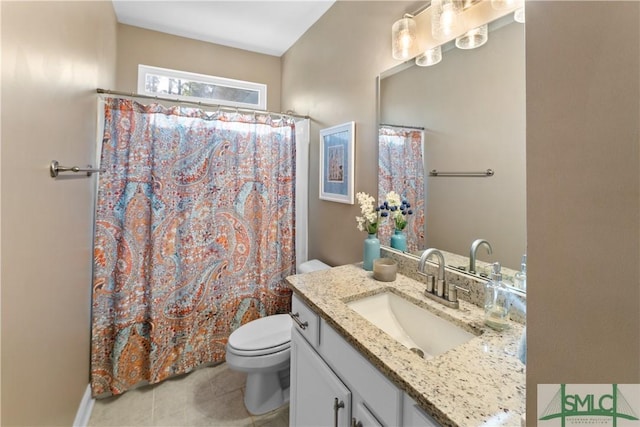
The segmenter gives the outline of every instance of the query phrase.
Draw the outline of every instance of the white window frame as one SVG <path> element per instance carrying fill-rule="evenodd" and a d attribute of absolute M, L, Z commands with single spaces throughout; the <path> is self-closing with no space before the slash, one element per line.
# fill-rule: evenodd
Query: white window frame
<path fill-rule="evenodd" d="M 138 69 L 138 93 L 151 96 L 156 96 L 160 97 L 165 96 L 185 101 L 196 102 L 260 110 L 266 110 L 267 104 L 267 85 L 263 84 L 219 77 L 163 68 L 139 64 Z M 196 97 L 182 95 L 158 93 L 146 91 L 145 84 L 147 74 L 157 75 L 176 79 L 192 81 L 254 91 L 258 91 L 258 102 L 255 104 L 251 103 L 237 102 L 223 99 Z"/>

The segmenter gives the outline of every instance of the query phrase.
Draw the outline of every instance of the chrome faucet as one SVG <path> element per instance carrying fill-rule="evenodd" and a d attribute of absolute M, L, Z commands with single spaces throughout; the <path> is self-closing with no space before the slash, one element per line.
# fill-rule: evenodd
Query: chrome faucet
<path fill-rule="evenodd" d="M 438 269 L 437 284 L 435 287 L 435 292 L 438 297 L 443 297 L 444 295 L 445 284 L 444 273 L 445 263 L 443 254 L 439 250 L 435 248 L 430 248 L 425 250 L 422 255 L 418 265 L 418 271 L 425 275 L 425 265 L 427 260 L 432 256 L 436 256 L 438 260 Z M 428 283 L 427 292 L 433 292 L 433 286 L 431 291 Z"/>
<path fill-rule="evenodd" d="M 488 241 L 484 239 L 476 239 L 471 244 L 469 260 L 470 260 L 469 267 L 469 273 L 476 274 L 476 262 L 477 252 L 479 247 L 485 245 L 487 248 L 488 254 L 492 254 L 492 248 Z"/>
<path fill-rule="evenodd" d="M 457 294 L 458 289 L 468 293 L 469 291 L 452 283 L 447 284 L 445 281 L 445 262 L 443 254 L 438 249 L 430 248 L 423 252 L 418 265 L 418 273 L 427 277 L 426 289 L 424 293 L 428 298 L 435 300 L 451 308 L 459 308 L 459 304 Z M 438 260 L 438 273 L 436 283 L 434 287 L 434 276 L 426 273 L 425 270 L 426 261 L 434 255 Z"/>

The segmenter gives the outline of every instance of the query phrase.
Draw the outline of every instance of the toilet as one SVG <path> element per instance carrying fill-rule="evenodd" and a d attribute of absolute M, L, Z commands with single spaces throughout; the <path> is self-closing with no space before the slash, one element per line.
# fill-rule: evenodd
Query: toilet
<path fill-rule="evenodd" d="M 246 409 L 253 415 L 259 415 L 276 409 L 289 401 L 289 384 L 290 348 L 292 321 L 288 314 L 277 314 L 254 320 L 243 325 L 237 329 L 230 335 L 226 348 L 226 361 L 230 369 L 247 373 L 247 377 L 244 401 Z M 331 267 L 318 260 L 314 259 L 303 263 L 298 267 L 298 274 L 328 269 Z"/>

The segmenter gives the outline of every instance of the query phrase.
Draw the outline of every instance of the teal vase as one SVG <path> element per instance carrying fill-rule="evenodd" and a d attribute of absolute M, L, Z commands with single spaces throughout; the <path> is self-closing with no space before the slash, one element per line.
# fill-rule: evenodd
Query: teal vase
<path fill-rule="evenodd" d="M 407 250 L 407 240 L 406 236 L 403 231 L 404 230 L 400 230 L 396 229 L 394 233 L 391 237 L 391 242 L 390 240 L 391 247 L 404 252 Z"/>
<path fill-rule="evenodd" d="M 368 234 L 368 237 L 364 240 L 363 265 L 364 270 L 371 271 L 373 270 L 373 263 L 374 259 L 380 258 L 380 242 L 376 235 L 377 234 Z"/>

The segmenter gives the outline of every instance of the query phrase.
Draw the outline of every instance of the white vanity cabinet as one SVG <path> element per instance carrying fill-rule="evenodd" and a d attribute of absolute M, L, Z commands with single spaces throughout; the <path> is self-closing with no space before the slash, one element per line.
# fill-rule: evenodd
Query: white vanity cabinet
<path fill-rule="evenodd" d="M 333 426 L 346 427 L 421 426 L 438 427 L 436 423 L 416 406 L 414 401 L 388 379 L 329 325 L 309 308 L 294 293 L 291 312 L 298 313 L 292 332 L 291 356 L 290 425 L 294 427 L 329 427 Z"/>

